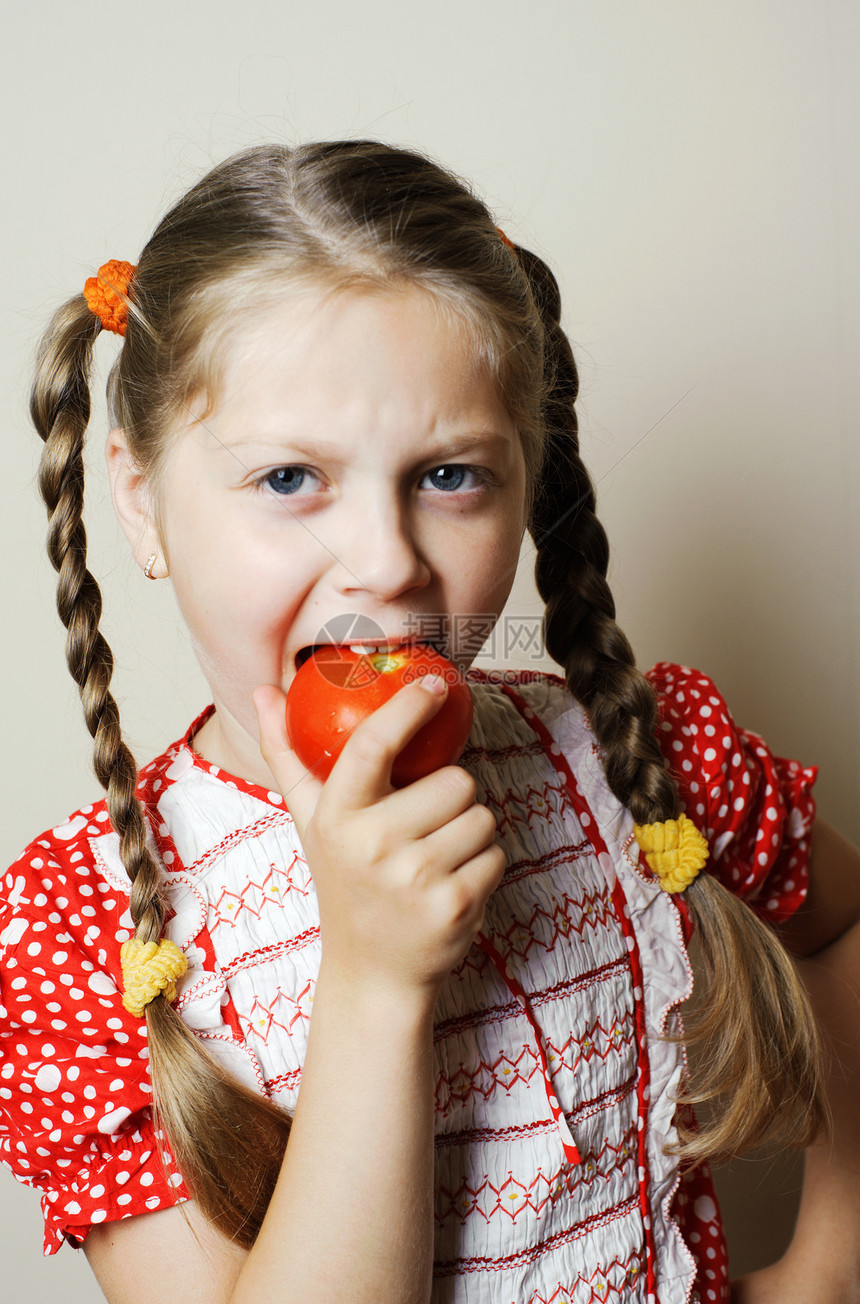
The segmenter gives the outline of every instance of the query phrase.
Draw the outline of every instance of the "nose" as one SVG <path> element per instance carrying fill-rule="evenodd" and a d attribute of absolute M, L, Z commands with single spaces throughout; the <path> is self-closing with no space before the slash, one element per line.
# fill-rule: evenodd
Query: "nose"
<path fill-rule="evenodd" d="M 411 591 L 423 588 L 430 582 L 431 570 L 418 545 L 409 515 L 402 504 L 368 499 L 354 515 L 338 546 L 334 548 L 337 558 L 334 582 L 342 595 L 370 594 L 382 601 L 390 602 Z"/>

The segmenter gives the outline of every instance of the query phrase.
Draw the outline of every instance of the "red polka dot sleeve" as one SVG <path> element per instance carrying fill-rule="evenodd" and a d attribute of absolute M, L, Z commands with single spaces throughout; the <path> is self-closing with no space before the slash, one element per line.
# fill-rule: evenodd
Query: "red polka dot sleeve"
<path fill-rule="evenodd" d="M 188 1195 L 154 1131 L 150 1113 L 151 1096 L 145 1022 L 129 1015 L 121 1004 L 119 947 L 132 931 L 127 896 L 100 873 L 90 852 L 89 837 L 104 835 L 107 825 L 103 806 L 87 808 L 61 828 L 35 841 L 5 875 L 0 902 L 0 1157 L 18 1179 L 42 1192 L 46 1255 L 56 1251 L 65 1238 L 80 1244 L 91 1226 L 174 1204 Z"/>
<path fill-rule="evenodd" d="M 815 805 L 811 790 L 818 771 L 773 755 L 759 736 L 737 727 L 713 682 L 698 671 L 661 662 L 648 674 L 660 704 L 659 736 L 662 750 L 676 780 L 683 808 L 708 839 L 711 851 L 708 869 L 729 889 L 752 904 L 757 912 L 774 924 L 788 918 L 806 898 L 810 841 Z"/>

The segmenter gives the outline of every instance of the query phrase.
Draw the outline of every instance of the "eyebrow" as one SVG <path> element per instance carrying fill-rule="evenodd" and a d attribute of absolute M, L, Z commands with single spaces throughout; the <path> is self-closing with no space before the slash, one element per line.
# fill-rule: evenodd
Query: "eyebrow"
<path fill-rule="evenodd" d="M 493 450 L 504 450 L 512 447 L 512 441 L 506 436 L 494 431 L 477 431 L 456 437 L 452 437 L 436 446 L 430 445 L 421 460 L 436 459 L 458 456 L 472 449 Z"/>
<path fill-rule="evenodd" d="M 473 449 L 480 449 L 492 451 L 503 451 L 512 447 L 512 439 L 495 431 L 475 431 L 463 435 L 452 437 L 426 449 L 418 460 L 425 461 L 459 456 Z M 330 441 L 323 438 L 315 438 L 304 445 L 300 439 L 294 439 L 286 435 L 282 438 L 263 434 L 254 434 L 237 442 L 236 447 L 258 444 L 283 450 L 302 457 L 323 457 L 336 460 L 342 455 L 342 445 L 337 441 Z"/>

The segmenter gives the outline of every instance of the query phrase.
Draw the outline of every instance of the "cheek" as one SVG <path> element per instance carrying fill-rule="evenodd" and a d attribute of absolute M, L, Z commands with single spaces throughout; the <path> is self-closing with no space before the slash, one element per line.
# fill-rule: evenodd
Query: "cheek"
<path fill-rule="evenodd" d="M 507 526 L 488 541 L 482 557 L 482 571 L 484 583 L 483 595 L 475 594 L 475 598 L 483 604 L 481 609 L 501 613 L 513 588 L 519 567 L 522 544 L 521 532 Z M 514 522 L 514 509 L 512 509 L 510 522 Z"/>
<path fill-rule="evenodd" d="M 491 575 L 492 605 L 499 613 L 504 606 L 514 585 L 519 562 L 519 544 L 513 548 L 508 540 L 499 544 L 492 556 Z"/>
<path fill-rule="evenodd" d="M 488 541 L 485 555 L 494 569 L 494 580 L 497 587 L 513 585 L 521 554 L 525 524 L 525 510 L 522 498 L 511 496 L 494 533 Z"/>

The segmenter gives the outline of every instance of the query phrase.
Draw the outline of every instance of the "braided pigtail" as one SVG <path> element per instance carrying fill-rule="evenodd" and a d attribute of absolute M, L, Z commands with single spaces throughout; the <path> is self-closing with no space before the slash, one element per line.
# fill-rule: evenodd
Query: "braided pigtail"
<path fill-rule="evenodd" d="M 119 834 L 122 860 L 132 882 L 131 909 L 142 941 L 157 940 L 161 934 L 165 915 L 157 892 L 158 870 L 147 844 L 147 824 L 135 792 L 137 776 L 134 760 L 122 739 L 117 704 L 109 690 L 113 667 L 112 652 L 99 630 L 102 606 L 99 587 L 86 565 L 86 533 L 82 518 L 84 493 L 84 437 L 90 414 L 89 378 L 94 340 L 102 328 L 82 298 L 66 304 L 55 317 L 40 350 L 31 402 L 31 417 L 45 445 L 38 479 L 49 517 L 48 554 L 58 576 L 57 609 L 67 631 L 66 652 L 68 667 L 80 691 L 87 726 L 94 740 L 93 764 L 97 777 L 106 791 L 110 821 Z"/>
<path fill-rule="evenodd" d="M 518 255 L 530 282 L 546 334 L 544 420 L 547 443 L 529 525 L 537 546 L 536 584 L 546 604 L 545 643 L 550 656 L 564 667 L 567 686 L 587 711 L 602 754 L 608 784 L 639 825 L 663 821 L 676 815 L 677 794 L 656 740 L 657 702 L 651 685 L 636 668 L 631 646 L 615 621 L 615 606 L 606 577 L 609 553 L 606 535 L 595 514 L 595 490 L 579 455 L 574 403 L 578 382 L 572 351 L 560 324 L 560 298 L 554 276 L 539 258 L 520 248 Z M 681 1120 L 679 1152 L 689 1162 L 738 1154 L 764 1142 L 803 1146 L 813 1140 L 823 1124 L 817 1032 L 808 999 L 790 959 L 771 929 L 712 876 L 701 873 L 685 894 L 698 931 L 703 970 L 701 988 L 686 1011 L 685 1043 L 702 1046 L 685 1100 L 710 1106 L 711 1121 L 699 1132 Z"/>
<path fill-rule="evenodd" d="M 40 347 L 30 411 L 44 445 L 39 479 L 49 518 L 48 553 L 58 576 L 57 608 L 67 632 L 67 663 L 80 692 L 87 726 L 94 740 L 93 762 L 96 775 L 105 789 L 110 820 L 120 839 L 120 857 L 131 881 L 130 909 L 139 941 L 157 941 L 162 935 L 165 919 L 160 866 L 148 840 L 148 821 L 136 794 L 137 766 L 122 737 L 118 706 L 109 689 L 113 666 L 112 652 L 99 630 L 102 604 L 99 586 L 86 566 L 86 534 L 82 519 L 84 490 L 84 437 L 90 414 L 89 378 L 94 341 L 102 328 L 82 297 L 70 301 L 56 313 Z M 186 1183 L 205 1213 L 228 1236 L 247 1246 L 253 1243 L 278 1174 L 289 1127 L 287 1115 L 270 1102 L 244 1089 L 211 1059 L 162 994 L 146 1005 L 146 1017 L 156 1109 Z M 229 1152 L 219 1142 L 225 1119 L 229 1119 L 235 1143 Z"/>

